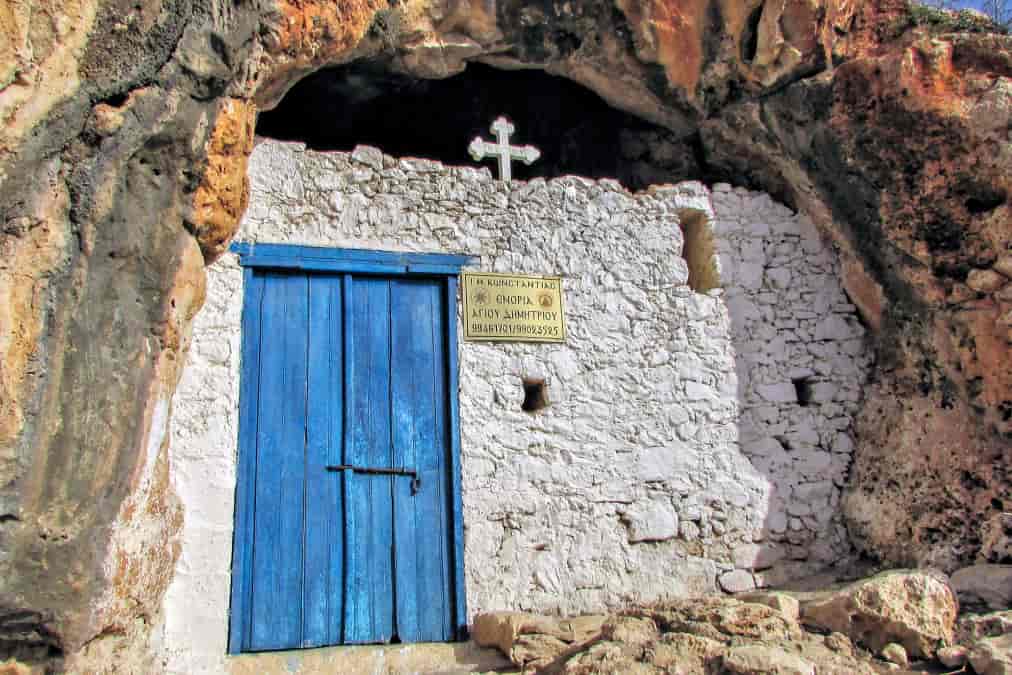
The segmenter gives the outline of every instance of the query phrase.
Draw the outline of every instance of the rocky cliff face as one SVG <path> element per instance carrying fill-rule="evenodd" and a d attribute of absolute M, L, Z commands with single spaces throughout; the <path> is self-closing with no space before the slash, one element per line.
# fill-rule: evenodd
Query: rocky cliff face
<path fill-rule="evenodd" d="M 203 270 L 228 243 L 246 203 L 245 169 L 256 111 L 273 105 L 301 77 L 319 67 L 382 54 L 391 69 L 419 77 L 446 77 L 475 59 L 500 67 L 540 68 L 587 86 L 613 105 L 665 127 L 699 151 L 697 171 L 768 191 L 809 214 L 842 251 L 847 288 L 877 338 L 878 369 L 866 395 L 847 507 L 856 547 L 887 562 L 952 564 L 977 559 L 1008 562 L 1012 452 L 1010 193 L 1012 186 L 1012 39 L 965 20 L 917 26 L 899 0 L 577 0 L 573 2 L 321 0 L 25 0 L 0 10 L 0 358 L 0 648 L 27 660 L 59 661 L 77 669 L 114 660 L 126 670 L 146 671 L 144 639 L 173 566 L 175 534 L 181 517 L 167 482 L 163 432 L 191 320 L 203 300 Z"/>

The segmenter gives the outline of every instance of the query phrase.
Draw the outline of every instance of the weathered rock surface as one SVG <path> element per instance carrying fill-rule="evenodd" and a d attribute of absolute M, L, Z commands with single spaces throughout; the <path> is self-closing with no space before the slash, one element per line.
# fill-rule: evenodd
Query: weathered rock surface
<path fill-rule="evenodd" d="M 514 663 L 522 667 L 537 667 L 545 665 L 571 649 L 600 635 L 607 618 L 603 616 L 584 616 L 567 619 L 552 618 L 528 613 L 510 612 L 480 614 L 475 617 L 471 632 L 472 639 L 479 645 L 485 647 L 496 647 Z"/>
<path fill-rule="evenodd" d="M 966 664 L 968 656 L 968 652 L 966 648 L 960 645 L 954 645 L 956 646 L 944 647 L 938 650 L 937 655 L 938 661 L 948 668 L 961 668 Z"/>
<path fill-rule="evenodd" d="M 990 609 L 997 610 L 1012 608 L 1012 565 L 991 565 L 981 564 L 960 569 L 951 575 L 951 583 L 964 607 L 982 605 Z"/>
<path fill-rule="evenodd" d="M 856 643 L 878 654 L 890 643 L 899 643 L 912 658 L 932 658 L 938 646 L 952 644 L 958 607 L 957 599 L 944 578 L 929 573 L 897 571 L 884 573 L 834 590 L 808 594 L 801 599 L 801 619 L 804 624 L 845 634 Z"/>
<path fill-rule="evenodd" d="M 808 634 L 795 622 L 769 607 L 726 598 L 701 598 L 648 608 L 631 609 L 610 617 L 581 617 L 563 620 L 510 613 L 483 615 L 474 627 L 484 635 L 485 644 L 495 645 L 519 667 L 546 673 L 586 674 L 597 673 L 671 673 L 689 675 L 725 673 L 739 675 L 765 674 L 811 675 L 815 673 L 874 674 L 873 661 L 868 655 L 855 653 L 846 642 L 848 649 L 841 649 L 819 635 Z M 557 639 L 559 635 L 572 636 L 566 622 L 580 622 L 588 619 L 596 628 L 572 643 Z M 536 654 L 529 651 L 530 644 L 547 646 Z"/>
<path fill-rule="evenodd" d="M 905 668 L 909 665 L 909 661 L 907 653 L 903 646 L 896 643 L 888 643 L 882 650 L 880 655 L 885 660 L 901 667 Z"/>
<path fill-rule="evenodd" d="M 967 614 L 959 616 L 956 629 L 956 638 L 959 643 L 965 645 L 971 645 L 981 639 L 989 637 L 996 637 L 1012 633 L 1012 610 L 981 614 Z"/>
<path fill-rule="evenodd" d="M 724 672 L 740 675 L 758 675 L 762 674 L 777 675 L 815 675 L 815 666 L 810 662 L 798 656 L 779 649 L 763 646 L 753 646 L 735 647 L 731 649 L 724 655 L 721 665 Z"/>
<path fill-rule="evenodd" d="M 322 66 L 383 53 L 393 68 L 427 77 L 450 74 L 471 58 L 502 66 L 541 68 L 582 83 L 613 104 L 691 139 L 708 173 L 771 192 L 810 214 L 842 250 L 848 290 L 877 338 L 878 374 L 866 393 L 846 511 L 858 546 L 869 555 L 894 563 L 934 563 L 950 570 L 977 559 L 1007 563 L 1010 537 L 1012 394 L 1007 273 L 1012 157 L 1008 138 L 1012 38 L 991 33 L 953 34 L 915 27 L 900 0 L 794 2 L 686 0 L 665 3 L 580 1 L 553 5 L 406 2 L 393 6 L 379 0 L 228 2 L 224 0 L 42 0 L 11 5 L 0 16 L 0 284 L 0 643 L 9 651 L 48 664 L 66 655 L 78 670 L 112 660 L 127 672 L 147 672 L 145 641 L 171 570 L 180 515 L 167 483 L 163 431 L 190 320 L 202 302 L 202 265 L 224 247 L 245 204 L 245 162 L 255 110 L 274 103 L 298 77 Z"/>
<path fill-rule="evenodd" d="M 1012 634 L 999 637 L 986 638 L 976 643 L 969 653 L 968 659 L 974 671 L 979 675 L 1012 675 Z"/>
<path fill-rule="evenodd" d="M 798 621 L 800 617 L 800 603 L 796 598 L 786 593 L 773 591 L 747 594 L 740 597 L 743 602 L 762 604 L 777 610 L 787 619 L 791 621 Z"/>

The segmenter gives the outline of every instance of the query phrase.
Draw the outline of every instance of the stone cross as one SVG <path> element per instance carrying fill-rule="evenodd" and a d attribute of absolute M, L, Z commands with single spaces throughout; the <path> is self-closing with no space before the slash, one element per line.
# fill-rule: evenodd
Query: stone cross
<path fill-rule="evenodd" d="M 521 147 L 509 145 L 509 136 L 515 131 L 515 127 L 504 117 L 499 116 L 491 126 L 491 130 L 497 139 L 495 143 L 489 143 L 479 137 L 475 137 L 470 144 L 468 149 L 470 154 L 475 161 L 479 161 L 487 157 L 497 157 L 499 163 L 500 179 L 508 184 L 511 180 L 511 160 L 522 160 L 525 164 L 529 165 L 540 157 L 540 151 L 530 145 Z"/>

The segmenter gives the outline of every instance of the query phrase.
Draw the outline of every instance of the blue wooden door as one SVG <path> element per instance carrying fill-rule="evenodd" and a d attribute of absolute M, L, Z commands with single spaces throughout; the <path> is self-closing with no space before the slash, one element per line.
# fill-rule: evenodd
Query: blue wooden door
<path fill-rule="evenodd" d="M 455 559 L 460 544 L 456 534 L 452 473 L 449 347 L 456 344 L 447 332 L 451 281 L 444 279 L 256 271 L 248 274 L 244 312 L 240 439 L 230 652 L 341 644 L 450 640 L 463 620 Z M 417 484 L 408 476 L 383 472 L 393 470 L 416 472 Z"/>

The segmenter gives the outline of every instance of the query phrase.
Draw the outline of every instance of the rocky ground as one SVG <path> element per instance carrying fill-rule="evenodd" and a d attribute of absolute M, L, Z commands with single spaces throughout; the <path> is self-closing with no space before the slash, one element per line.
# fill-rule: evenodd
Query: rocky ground
<path fill-rule="evenodd" d="M 480 645 L 498 647 L 522 673 L 585 675 L 600 673 L 706 675 L 841 675 L 887 673 L 976 673 L 980 675 L 1007 675 L 1012 673 L 1012 566 L 978 565 L 958 571 L 951 579 L 939 573 L 922 571 L 893 571 L 819 591 L 768 591 L 733 597 L 710 597 L 630 609 L 613 614 L 562 619 L 519 613 L 493 613 L 477 616 L 472 635 Z"/>

